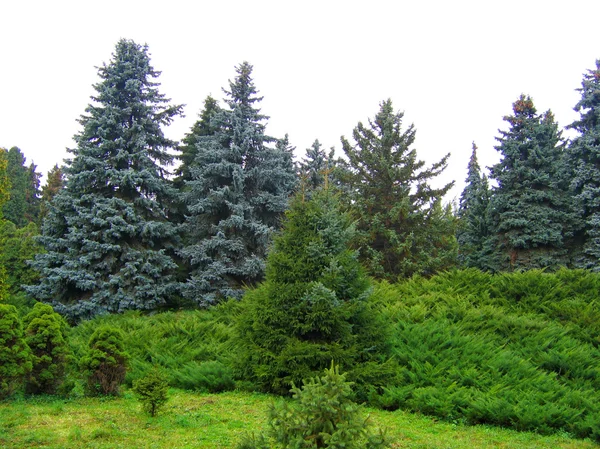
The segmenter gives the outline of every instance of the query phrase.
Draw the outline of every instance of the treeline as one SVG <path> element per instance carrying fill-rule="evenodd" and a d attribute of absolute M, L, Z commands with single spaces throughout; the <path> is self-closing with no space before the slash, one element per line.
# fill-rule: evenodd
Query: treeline
<path fill-rule="evenodd" d="M 79 120 L 82 126 L 68 160 L 49 174 L 46 186 L 40 190 L 40 176 L 16 147 L 3 152 L 6 176 L 2 176 L 3 220 L 2 255 L 13 303 L 26 300 L 22 284 L 30 298 L 51 303 L 57 311 L 75 321 L 101 313 L 206 306 L 231 298 L 240 298 L 246 287 L 258 285 L 265 277 L 265 262 L 291 196 L 309 199 L 319 190 L 334 191 L 343 210 L 349 213 L 357 228 L 350 242 L 370 276 L 394 282 L 415 275 L 428 276 L 456 267 L 475 267 L 492 272 L 543 268 L 552 270 L 562 266 L 597 270 L 600 252 L 597 154 L 600 143 L 598 117 L 600 63 L 584 76 L 579 104 L 580 120 L 569 126 L 579 133 L 570 143 L 564 140 L 551 112 L 538 114 L 530 98 L 522 95 L 513 105 L 513 115 L 504 118 L 510 127 L 498 137 L 501 159 L 486 176 L 478 165 L 475 144 L 464 191 L 456 208 L 442 201 L 453 183 L 433 188 L 434 180 L 445 170 L 449 154 L 430 166 L 419 160 L 413 145 L 416 133 L 414 125 L 406 126 L 390 100 L 383 101 L 373 119 L 355 126 L 351 139 L 342 138 L 343 158 L 337 158 L 316 140 L 301 161 L 294 162 L 294 148 L 286 136 L 277 138 L 266 134 L 267 117 L 260 112 L 261 98 L 252 78 L 252 66 L 245 62 L 238 66 L 221 102 L 209 96 L 195 124 L 179 144 L 165 137 L 163 129 L 182 113 L 182 106 L 173 104 L 159 91 L 158 72 L 151 66 L 148 48 L 127 40 L 119 41 L 111 60 L 99 68 L 95 96 Z M 8 257 L 10 244 L 17 255 Z M 32 239 L 40 225 L 40 237 Z"/>

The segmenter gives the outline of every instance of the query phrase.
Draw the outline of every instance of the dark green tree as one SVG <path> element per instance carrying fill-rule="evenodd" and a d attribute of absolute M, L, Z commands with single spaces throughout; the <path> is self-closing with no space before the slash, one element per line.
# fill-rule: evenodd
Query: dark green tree
<path fill-rule="evenodd" d="M 573 218 L 564 167 L 564 143 L 552 112 L 538 114 L 530 97 L 522 94 L 513 105 L 513 115 L 503 117 L 510 125 L 508 132 L 500 130 L 499 145 L 495 147 L 502 155 L 502 160 L 491 168 L 491 177 L 498 183 L 492 194 L 492 224 L 496 250 L 499 255 L 499 265 L 496 269 L 507 270 L 542 268 L 555 268 L 568 265 L 568 253 L 565 242 L 571 237 Z"/>
<path fill-rule="evenodd" d="M 319 141 L 315 140 L 310 148 L 306 148 L 306 155 L 299 164 L 299 174 L 301 191 L 306 195 L 324 185 L 325 183 L 333 185 L 334 183 L 333 175 L 336 165 L 336 161 L 334 157 L 334 148 L 331 148 L 329 153 L 326 153 Z"/>
<path fill-rule="evenodd" d="M 273 231 L 279 226 L 279 219 L 286 208 L 289 195 L 295 186 L 295 175 L 290 152 L 285 141 L 278 142 L 265 134 L 265 117 L 257 107 L 262 98 L 258 96 L 252 77 L 252 66 L 245 62 L 236 68 L 237 76 L 230 84 L 225 102 L 229 108 L 212 115 L 211 124 L 216 130 L 213 136 L 199 137 L 196 146 L 198 153 L 190 170 L 192 180 L 188 182 L 184 197 L 189 211 L 183 228 L 192 243 L 186 246 L 181 253 L 191 266 L 191 273 L 183 291 L 185 297 L 202 305 L 210 304 L 227 297 L 241 297 L 243 285 L 252 285 L 263 279 L 266 254 Z"/>
<path fill-rule="evenodd" d="M 0 400 L 12 395 L 21 384 L 25 377 L 32 368 L 31 359 L 31 353 L 29 347 L 24 339 L 22 325 L 15 307 L 11 305 L 3 303 L 4 299 L 0 297 Z"/>
<path fill-rule="evenodd" d="M 580 118 L 567 127 L 577 131 L 579 135 L 573 139 L 568 149 L 568 163 L 571 179 L 571 187 L 574 197 L 574 201 L 578 208 L 578 218 L 580 222 L 575 240 L 574 251 L 574 266 L 581 268 L 586 268 L 600 271 L 600 60 L 596 60 L 596 68 L 590 70 L 583 76 L 582 87 L 578 90 L 581 94 L 581 98 L 575 107 L 575 111 L 579 112 Z"/>
<path fill-rule="evenodd" d="M 53 199 L 64 187 L 65 182 L 62 169 L 57 164 L 48 172 L 46 182 L 41 191 L 40 206 L 40 222 L 47 214 Z"/>
<path fill-rule="evenodd" d="M 370 282 L 357 258 L 357 254 L 347 246 L 353 232 L 349 218 L 340 212 L 337 200 L 329 191 L 317 191 L 309 201 L 303 201 L 301 194 L 295 197 L 286 215 L 281 233 L 277 236 L 267 262 L 266 280 L 255 289 L 245 293 L 243 311 L 237 319 L 238 341 L 241 353 L 237 359 L 237 370 L 242 378 L 253 381 L 264 391 L 286 394 L 294 383 L 298 384 L 304 379 L 314 375 L 329 365 L 333 359 L 356 378 L 363 375 L 367 378 L 382 369 L 379 363 L 385 360 L 387 348 L 385 344 L 386 328 L 370 305 Z M 365 384 L 359 387 L 364 391 Z"/>
<path fill-rule="evenodd" d="M 353 132 L 354 146 L 342 136 L 342 144 L 347 160 L 342 179 L 349 189 L 347 201 L 357 222 L 358 232 L 355 242 L 360 249 L 361 259 L 371 275 L 394 282 L 400 277 L 409 277 L 415 274 L 431 275 L 455 264 L 457 247 L 455 238 L 454 219 L 447 214 L 440 214 L 442 197 L 452 187 L 453 182 L 437 189 L 428 184 L 445 169 L 449 154 L 428 168 L 417 157 L 416 150 L 412 148 L 416 132 L 412 124 L 404 131 L 402 125 L 403 113 L 394 111 L 391 100 L 381 102 L 379 113 L 366 126 L 359 122 Z M 438 230 L 447 228 L 449 234 L 431 233 L 432 226 Z"/>
<path fill-rule="evenodd" d="M 87 393 L 93 396 L 98 395 L 118 395 L 120 387 L 125 378 L 129 356 L 124 347 L 124 336 L 122 330 L 109 326 L 103 326 L 96 329 L 90 338 L 88 353 L 80 360 L 80 366 L 87 382 Z"/>
<path fill-rule="evenodd" d="M 49 304 L 37 303 L 24 319 L 25 335 L 26 341 L 31 350 L 32 356 L 32 369 L 26 380 L 25 389 L 28 394 L 55 394 L 64 380 L 67 364 L 71 355 L 70 349 L 66 339 L 67 323 L 60 315 L 55 312 Z"/>
<path fill-rule="evenodd" d="M 180 154 L 178 157 L 181 163 L 175 172 L 176 176 L 175 181 L 176 188 L 184 189 L 186 182 L 191 180 L 192 176 L 190 170 L 194 164 L 198 151 L 197 145 L 202 137 L 213 136 L 218 129 L 212 121 L 214 116 L 222 111 L 217 101 L 210 94 L 204 101 L 204 105 L 202 110 L 199 114 L 199 118 L 182 140 L 179 148 Z"/>
<path fill-rule="evenodd" d="M 457 214 L 459 221 L 457 229 L 457 240 L 459 247 L 458 259 L 461 266 L 486 269 L 485 244 L 490 236 L 489 211 L 490 191 L 487 176 L 482 174 L 477 159 L 477 147 L 473 141 L 472 154 L 468 166 L 468 173 L 465 187 L 461 195 Z"/>
<path fill-rule="evenodd" d="M 37 256 L 33 265 L 41 273 L 41 283 L 27 287 L 28 291 L 41 301 L 51 302 L 59 313 L 78 319 L 108 312 L 119 312 L 129 309 L 155 309 L 166 305 L 177 288 L 173 273 L 176 267 L 171 255 L 177 243 L 177 229 L 170 221 L 168 206 L 173 203 L 176 192 L 166 178 L 168 173 L 165 167 L 172 162 L 173 156 L 168 152 L 175 147 L 175 142 L 165 137 L 162 129 L 181 113 L 181 105 L 172 105 L 158 89 L 159 84 L 154 81 L 159 75 L 150 64 L 148 48 L 129 40 L 119 40 L 111 61 L 99 68 L 100 82 L 94 86 L 97 93 L 81 118 L 82 131 L 74 137 L 78 147 L 69 151 L 73 155 L 64 168 L 66 178 L 65 187 L 55 196 L 42 228 L 41 242 L 47 252 Z"/>
<path fill-rule="evenodd" d="M 36 224 L 32 222 L 28 223 L 25 227 L 19 228 L 11 221 L 0 219 L 0 264 L 6 268 L 7 272 L 7 287 L 10 294 L 13 295 L 22 291 L 22 286 L 36 283 L 39 279 L 39 275 L 27 262 L 35 258 L 36 254 L 40 253 L 42 249 L 36 240 L 38 236 L 38 228 Z"/>
<path fill-rule="evenodd" d="M 3 206 L 3 211 L 4 217 L 12 222 L 18 227 L 22 227 L 33 221 L 37 223 L 39 212 L 39 190 L 41 173 L 36 172 L 36 166 L 32 163 L 27 167 L 25 157 L 19 148 L 13 147 L 4 154 L 7 160 L 7 174 L 10 185 L 10 198 Z"/>

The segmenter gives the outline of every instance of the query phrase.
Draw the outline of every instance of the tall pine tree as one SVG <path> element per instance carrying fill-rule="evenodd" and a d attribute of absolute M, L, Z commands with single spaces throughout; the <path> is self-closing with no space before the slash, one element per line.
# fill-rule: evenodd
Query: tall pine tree
<path fill-rule="evenodd" d="M 449 154 L 427 169 L 424 162 L 417 159 L 416 150 L 412 148 L 416 132 L 412 124 L 404 131 L 402 125 L 403 113 L 394 111 L 391 99 L 381 103 L 379 112 L 366 126 L 361 123 L 353 131 L 354 146 L 342 136 L 342 146 L 348 160 L 343 178 L 350 190 L 349 202 L 357 220 L 359 235 L 357 242 L 361 251 L 361 259 L 372 275 L 392 281 L 415 274 L 430 275 L 440 270 L 449 268 L 455 264 L 457 247 L 455 238 L 454 219 L 449 210 L 441 206 L 442 197 L 451 188 L 453 182 L 437 189 L 428 184 L 445 169 Z"/>
<path fill-rule="evenodd" d="M 457 239 L 459 247 L 459 263 L 465 267 L 474 267 L 482 269 L 486 268 L 484 257 L 485 242 L 489 237 L 489 210 L 490 192 L 487 177 L 481 171 L 477 158 L 477 147 L 473 141 L 472 153 L 468 166 L 468 173 L 465 187 L 460 198 L 458 213 L 459 221 L 457 231 Z"/>
<path fill-rule="evenodd" d="M 492 208 L 493 212 L 492 224 L 498 253 L 500 270 L 517 270 L 548 267 L 555 268 L 569 264 L 565 243 L 570 238 L 573 221 L 564 171 L 564 143 L 551 111 L 539 115 L 530 97 L 522 95 L 513 105 L 513 115 L 503 117 L 510 125 L 508 132 L 500 130 L 499 145 L 495 147 L 502 155 L 502 160 L 491 168 L 491 177 L 498 183 L 493 192 Z"/>
<path fill-rule="evenodd" d="M 32 162 L 28 167 L 26 164 L 26 158 L 18 147 L 12 147 L 5 155 L 7 162 L 7 174 L 11 185 L 10 190 L 10 197 L 3 207 L 4 218 L 12 222 L 18 227 L 26 226 L 30 222 L 37 222 L 39 214 L 39 190 L 41 174 L 36 171 L 36 167 Z"/>
<path fill-rule="evenodd" d="M 295 173 L 288 141 L 277 142 L 265 134 L 266 118 L 257 107 L 262 98 L 258 96 L 252 77 L 252 66 L 245 62 L 236 68 L 237 76 L 230 82 L 225 103 L 229 107 L 214 114 L 210 122 L 215 135 L 199 137 L 196 146 L 197 153 L 194 163 L 190 168 L 191 177 L 184 195 L 188 210 L 183 232 L 193 241 L 180 252 L 191 266 L 190 276 L 183 290 L 185 297 L 205 306 L 227 297 L 241 297 L 243 285 L 253 285 L 264 277 L 265 259 L 271 236 L 287 206 L 288 197 L 295 186 Z"/>
<path fill-rule="evenodd" d="M 574 129 L 580 133 L 572 142 L 568 150 L 569 167 L 572 180 L 571 187 L 578 210 L 578 217 L 580 221 L 580 231 L 577 235 L 574 262 L 577 267 L 593 269 L 600 272 L 600 60 L 596 60 L 596 67 L 583 75 L 582 87 L 578 90 L 581 94 L 581 98 L 574 108 L 581 116 L 568 127 Z"/>
<path fill-rule="evenodd" d="M 55 197 L 43 225 L 41 241 L 47 252 L 36 257 L 34 265 L 42 275 L 40 284 L 29 286 L 27 290 L 39 300 L 52 302 L 56 311 L 76 319 L 106 312 L 119 312 L 129 309 L 154 309 L 165 305 L 176 288 L 172 273 L 175 265 L 169 253 L 176 235 L 175 226 L 170 223 L 166 206 L 173 200 L 174 190 L 166 179 L 166 167 L 174 159 L 169 152 L 176 144 L 164 136 L 162 129 L 181 113 L 181 106 L 171 104 L 158 89 L 159 84 L 154 80 L 161 74 L 152 68 L 147 47 L 125 39 L 118 42 L 111 61 L 98 69 L 100 82 L 94 86 L 96 93 L 81 119 L 82 131 L 74 137 L 77 147 L 69 151 L 73 156 L 65 166 L 66 185 Z"/>

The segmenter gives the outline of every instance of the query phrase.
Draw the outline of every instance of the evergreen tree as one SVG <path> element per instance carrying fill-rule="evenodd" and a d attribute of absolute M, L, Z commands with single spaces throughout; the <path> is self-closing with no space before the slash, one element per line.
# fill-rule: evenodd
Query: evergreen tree
<path fill-rule="evenodd" d="M 182 140 L 179 148 L 180 154 L 178 157 L 181 163 L 175 172 L 176 176 L 175 181 L 175 185 L 180 189 L 185 188 L 185 182 L 190 181 L 192 178 L 190 170 L 193 165 L 198 153 L 197 146 L 201 137 L 214 136 L 218 128 L 211 124 L 213 117 L 221 111 L 217 101 L 210 95 L 204 100 L 204 106 L 199 115 L 199 119 L 195 122 L 190 131 Z"/>
<path fill-rule="evenodd" d="M 181 106 L 173 105 L 158 90 L 159 84 L 154 81 L 160 74 L 151 67 L 147 46 L 141 46 L 129 40 L 119 40 L 111 62 L 99 68 L 100 82 L 94 86 L 97 93 L 81 118 L 82 131 L 74 137 L 78 147 L 69 151 L 74 155 L 65 166 L 66 186 L 55 196 L 42 228 L 41 242 L 47 252 L 37 256 L 33 265 L 41 274 L 41 283 L 27 287 L 29 292 L 41 301 L 51 301 L 58 312 L 77 319 L 107 312 L 119 312 L 129 309 L 154 309 L 165 305 L 177 286 L 172 273 L 176 266 L 169 253 L 177 239 L 176 227 L 169 221 L 167 205 L 172 203 L 175 191 L 166 179 L 166 167 L 173 159 L 169 152 L 176 144 L 164 136 L 162 129 L 181 113 Z"/>
<path fill-rule="evenodd" d="M 13 147 L 6 153 L 7 165 L 7 173 L 10 184 L 10 197 L 3 207 L 3 211 L 4 217 L 14 223 L 16 226 L 21 227 L 32 221 L 37 221 L 39 213 L 39 197 L 40 173 L 36 172 L 36 167 L 33 163 L 27 166 L 25 157 L 19 148 Z"/>
<path fill-rule="evenodd" d="M 348 202 L 358 222 L 359 235 L 356 240 L 361 252 L 361 259 L 373 276 L 394 281 L 401 277 L 409 277 L 415 274 L 431 275 L 454 264 L 457 248 L 455 239 L 454 219 L 446 214 L 440 214 L 442 197 L 452 187 L 453 182 L 440 188 L 433 188 L 428 184 L 446 168 L 449 154 L 427 169 L 423 161 L 417 160 L 416 150 L 411 148 L 416 132 L 413 125 L 402 131 L 403 112 L 394 112 L 391 99 L 381 103 L 379 111 L 372 122 L 370 119 L 367 127 L 360 122 L 353 132 L 354 146 L 342 136 L 342 146 L 348 160 L 343 178 L 349 189 Z M 446 228 L 450 234 L 431 233 L 432 226 L 439 230 Z M 440 224 L 435 220 L 446 220 Z"/>
<path fill-rule="evenodd" d="M 489 236 L 489 213 L 490 191 L 486 175 L 482 174 L 477 159 L 477 147 L 473 141 L 472 154 L 468 166 L 468 173 L 465 187 L 461 195 L 458 210 L 459 225 L 457 231 L 457 239 L 459 247 L 459 263 L 465 267 L 474 267 L 482 269 L 486 268 L 484 253 L 485 244 Z"/>
<path fill-rule="evenodd" d="M 55 394 L 64 380 L 67 363 L 70 357 L 70 349 L 65 337 L 67 325 L 64 319 L 51 308 L 49 304 L 36 303 L 32 310 L 27 315 L 24 320 L 26 342 L 32 351 L 32 369 L 26 381 L 26 392 L 33 394 Z"/>
<path fill-rule="evenodd" d="M 201 305 L 210 304 L 227 297 L 241 297 L 243 285 L 251 285 L 261 280 L 264 272 L 264 262 L 271 236 L 287 206 L 287 199 L 295 184 L 294 170 L 288 145 L 284 140 L 273 147 L 274 139 L 265 134 L 265 117 L 256 106 L 263 98 L 258 96 L 251 76 L 252 66 L 245 62 L 236 68 L 237 77 L 231 82 L 226 101 L 228 108 L 212 115 L 211 124 L 216 130 L 212 136 L 199 137 L 196 147 L 198 153 L 190 170 L 192 178 L 184 195 L 189 210 L 183 232 L 193 241 L 181 253 L 191 264 L 190 277 L 183 290 L 185 296 Z"/>
<path fill-rule="evenodd" d="M 575 266 L 582 268 L 588 268 L 600 272 L 600 60 L 597 60 L 595 69 L 590 70 L 583 76 L 582 87 L 578 90 L 581 94 L 581 98 L 574 108 L 580 115 L 579 119 L 568 126 L 580 133 L 572 142 L 568 150 L 568 162 L 571 178 L 571 187 L 578 210 L 578 217 L 581 223 L 579 232 L 576 239 L 577 243 L 575 250 Z"/>
<path fill-rule="evenodd" d="M 237 318 L 237 338 L 241 354 L 236 359 L 238 373 L 243 378 L 257 383 L 263 390 L 283 394 L 288 392 L 293 383 L 297 384 L 328 366 L 332 360 L 344 367 L 354 379 L 361 378 L 363 382 L 357 389 L 364 391 L 366 383 L 375 388 L 377 382 L 373 378 L 385 369 L 378 363 L 385 360 L 387 349 L 385 343 L 386 328 L 370 306 L 370 282 L 359 262 L 356 253 L 348 247 L 353 231 L 349 217 L 340 212 L 337 200 L 329 191 L 317 191 L 309 201 L 303 200 L 301 195 L 296 196 L 286 214 L 282 231 L 276 238 L 268 258 L 265 282 L 245 294 L 243 311 Z"/>
<path fill-rule="evenodd" d="M 3 303 L 4 298 L 0 296 L 0 400 L 12 395 L 32 368 L 31 359 L 31 351 L 24 338 L 21 321 L 14 306 Z"/>
<path fill-rule="evenodd" d="M 493 192 L 492 207 L 492 223 L 500 264 L 497 268 L 502 270 L 527 269 L 547 267 L 554 268 L 569 264 L 565 242 L 570 236 L 573 219 L 564 173 L 563 142 L 552 112 L 538 114 L 530 97 L 522 95 L 513 105 L 513 115 L 504 117 L 510 126 L 508 131 L 500 130 L 499 145 L 495 147 L 502 155 L 502 160 L 491 168 L 491 176 L 498 184 Z"/>
<path fill-rule="evenodd" d="M 62 169 L 56 164 L 47 174 L 46 184 L 42 188 L 41 192 L 40 211 L 40 222 L 47 214 L 51 203 L 53 199 L 64 187 L 64 178 Z"/>
<path fill-rule="evenodd" d="M 336 162 L 334 158 L 334 148 L 327 154 L 318 140 L 315 140 L 310 148 L 306 149 L 306 154 L 299 166 L 299 176 L 301 180 L 301 189 L 305 194 L 309 194 L 325 184 L 332 184 L 334 181 L 332 176 L 336 166 Z"/>

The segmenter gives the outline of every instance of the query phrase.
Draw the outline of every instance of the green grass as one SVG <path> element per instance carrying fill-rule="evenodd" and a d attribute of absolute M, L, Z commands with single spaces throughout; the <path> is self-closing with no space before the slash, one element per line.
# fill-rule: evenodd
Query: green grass
<path fill-rule="evenodd" d="M 270 402 L 280 399 L 268 395 L 234 392 L 218 394 L 203 394 L 172 390 L 169 401 L 159 416 L 151 418 L 143 414 L 139 402 L 127 391 L 122 397 L 111 399 L 89 398 L 62 400 L 49 398 L 18 400 L 0 403 L 0 447 L 8 449 L 34 448 L 107 448 L 205 448 L 218 449 L 233 448 L 244 432 L 261 432 L 266 426 L 266 413 Z M 425 449 L 477 449 L 481 448 L 532 449 L 562 448 L 567 449 L 584 449 L 600 447 L 589 440 L 574 440 L 565 435 L 546 436 L 486 426 L 468 426 L 437 421 L 433 418 L 401 411 L 392 412 L 373 409 L 365 409 L 376 426 L 385 427 L 396 448 Z"/>

